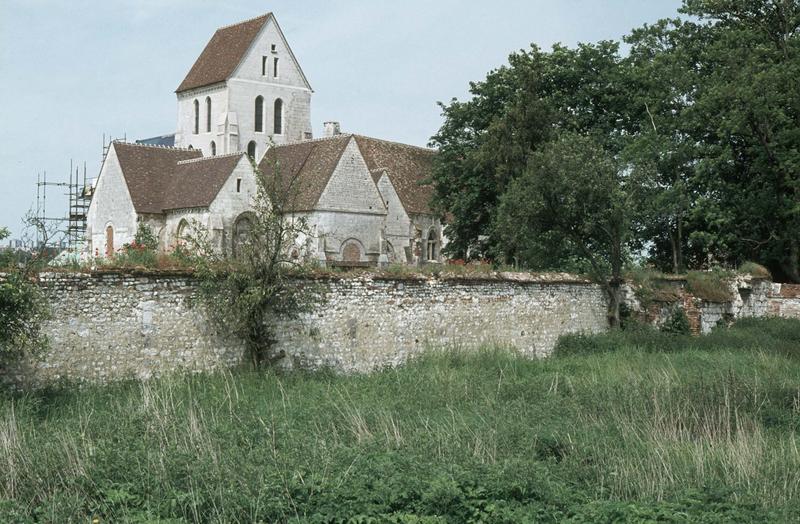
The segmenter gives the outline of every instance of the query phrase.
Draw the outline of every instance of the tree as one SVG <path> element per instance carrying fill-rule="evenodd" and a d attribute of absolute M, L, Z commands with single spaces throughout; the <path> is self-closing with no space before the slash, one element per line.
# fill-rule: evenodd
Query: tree
<path fill-rule="evenodd" d="M 493 254 L 503 249 L 489 233 L 499 200 L 511 182 L 525 171 L 530 155 L 542 148 L 561 130 L 593 135 L 607 150 L 616 151 L 621 148 L 632 120 L 627 111 L 630 96 L 626 63 L 620 58 L 618 44 L 612 41 L 595 44 L 580 45 L 576 50 L 556 45 L 551 52 L 545 52 L 533 45 L 530 50 L 511 54 L 508 65 L 489 73 L 484 81 L 472 83 L 470 87 L 472 98 L 464 103 L 453 99 L 449 105 L 442 105 L 444 121 L 431 143 L 439 149 L 432 176 L 435 189 L 435 201 L 447 219 L 448 248 L 451 254 L 464 258 L 470 250 Z"/>
<path fill-rule="evenodd" d="M 563 267 L 570 259 L 586 262 L 594 279 L 603 287 L 608 299 L 608 316 L 611 327 L 619 327 L 622 273 L 627 243 L 631 237 L 631 203 L 633 199 L 626 184 L 625 172 L 619 162 L 594 139 L 572 133 L 563 133 L 546 147 L 533 154 L 523 174 L 512 182 L 501 198 L 494 228 L 496 238 L 505 251 L 505 256 L 515 258 L 530 269 L 541 269 L 546 261 Z"/>
<path fill-rule="evenodd" d="M 640 121 L 624 147 L 623 156 L 634 169 L 634 176 L 641 189 L 641 198 L 637 200 L 638 230 L 639 248 L 647 250 L 650 260 L 662 269 L 676 273 L 684 271 L 693 225 L 695 177 L 698 152 L 692 108 L 697 95 L 697 81 L 693 71 L 701 45 L 695 24 L 685 24 L 678 20 L 662 20 L 653 25 L 636 29 L 624 39 L 631 47 L 628 70 L 638 88 L 631 92 L 631 108 Z M 695 249 L 689 257 L 695 262 Z"/>
<path fill-rule="evenodd" d="M 41 330 L 41 322 L 47 313 L 47 305 L 43 295 L 37 285 L 32 281 L 30 265 L 14 265 L 5 269 L 5 273 L 0 276 L 0 367 L 5 367 L 9 361 L 19 357 L 26 353 L 42 349 L 46 344 L 46 340 Z M 9 236 L 9 231 L 5 228 L 0 228 L 0 242 Z"/>
<path fill-rule="evenodd" d="M 196 258 L 197 274 L 200 282 L 199 293 L 211 317 L 221 329 L 242 339 L 255 368 L 273 362 L 284 356 L 272 352 L 280 324 L 284 320 L 297 318 L 302 314 L 311 311 L 321 297 L 318 288 L 310 280 L 304 279 L 301 265 L 302 259 L 294 257 L 296 246 L 311 236 L 306 220 L 291 213 L 293 199 L 297 194 L 296 180 L 281 175 L 279 165 L 274 163 L 266 174 L 256 171 L 257 191 L 250 217 L 249 237 L 238 247 L 234 258 L 210 254 L 214 250 L 206 249 L 194 242 L 194 248 L 207 253 Z"/>
<path fill-rule="evenodd" d="M 685 220 L 692 223 L 689 241 L 720 262 L 736 266 L 748 259 L 767 265 L 776 277 L 800 282 L 800 193 L 800 153 L 796 145 L 800 136 L 800 87 L 796 81 L 800 68 L 798 33 L 800 29 L 800 5 L 794 0 L 686 0 L 681 12 L 696 18 L 691 22 L 663 21 L 655 26 L 634 31 L 632 38 L 634 53 L 641 52 L 653 63 L 682 66 L 670 73 L 668 85 L 676 87 L 682 106 L 675 119 L 681 132 L 681 143 L 692 145 L 690 165 L 692 173 L 686 180 L 692 207 Z"/>

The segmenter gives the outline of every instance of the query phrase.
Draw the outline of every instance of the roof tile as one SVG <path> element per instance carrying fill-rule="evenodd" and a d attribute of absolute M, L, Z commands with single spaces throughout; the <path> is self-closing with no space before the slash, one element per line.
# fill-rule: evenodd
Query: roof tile
<path fill-rule="evenodd" d="M 178 93 L 188 90 L 226 81 L 236 69 L 255 38 L 259 33 L 271 14 L 267 14 L 239 23 L 221 28 L 216 31 L 176 91 Z"/>

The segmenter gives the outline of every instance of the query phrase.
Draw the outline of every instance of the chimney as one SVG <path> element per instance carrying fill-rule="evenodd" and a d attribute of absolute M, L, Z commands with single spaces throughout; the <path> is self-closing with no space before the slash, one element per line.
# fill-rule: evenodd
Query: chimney
<path fill-rule="evenodd" d="M 341 134 L 340 126 L 339 122 L 330 121 L 328 122 L 324 122 L 324 137 L 331 137 L 336 136 Z"/>

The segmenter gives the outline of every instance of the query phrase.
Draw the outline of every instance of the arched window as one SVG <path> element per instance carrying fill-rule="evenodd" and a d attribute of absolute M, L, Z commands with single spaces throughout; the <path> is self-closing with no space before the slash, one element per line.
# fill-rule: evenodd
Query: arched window
<path fill-rule="evenodd" d="M 282 134 L 282 121 L 283 103 L 281 99 L 276 99 L 274 105 L 274 134 L 278 135 Z"/>
<path fill-rule="evenodd" d="M 114 231 L 112 225 L 108 225 L 106 229 L 106 246 L 105 253 L 107 258 L 113 257 L 114 253 Z"/>
<path fill-rule="evenodd" d="M 212 103 L 210 97 L 206 97 L 206 109 L 207 113 L 206 126 L 206 132 L 211 132 L 212 120 Z"/>
<path fill-rule="evenodd" d="M 199 132 L 199 101 L 194 99 L 194 134 L 198 134 Z"/>
<path fill-rule="evenodd" d="M 426 260 L 432 261 L 436 259 L 436 235 L 434 230 L 431 230 L 428 236 L 427 245 Z"/>
<path fill-rule="evenodd" d="M 255 100 L 255 132 L 263 132 L 263 96 L 258 96 Z"/>
<path fill-rule="evenodd" d="M 181 247 L 186 247 L 187 243 L 187 237 L 189 233 L 189 224 L 186 219 L 182 219 L 179 223 L 176 232 L 176 246 Z"/>
<path fill-rule="evenodd" d="M 233 256 L 237 257 L 242 255 L 242 247 L 249 241 L 251 228 L 251 221 L 249 216 L 246 214 L 239 217 L 236 221 L 233 229 L 232 248 Z"/>
<path fill-rule="evenodd" d="M 216 145 L 214 141 L 211 141 L 210 146 L 211 152 L 211 156 L 216 156 Z"/>
<path fill-rule="evenodd" d="M 256 159 L 256 142 L 254 141 L 250 141 L 247 148 L 247 153 L 251 160 L 255 161 Z"/>

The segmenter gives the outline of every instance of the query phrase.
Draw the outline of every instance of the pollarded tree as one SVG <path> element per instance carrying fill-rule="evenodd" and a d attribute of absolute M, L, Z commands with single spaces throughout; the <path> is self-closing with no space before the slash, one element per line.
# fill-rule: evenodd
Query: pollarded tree
<path fill-rule="evenodd" d="M 585 262 L 595 280 L 602 286 L 608 297 L 608 319 L 612 327 L 619 326 L 622 274 L 627 244 L 631 237 L 631 200 L 622 166 L 593 139 L 572 133 L 564 133 L 532 156 L 523 174 L 514 180 L 501 198 L 494 224 L 494 231 L 498 241 L 504 248 L 506 257 L 515 259 L 530 269 L 541 269 L 566 265 L 575 260 Z"/>

